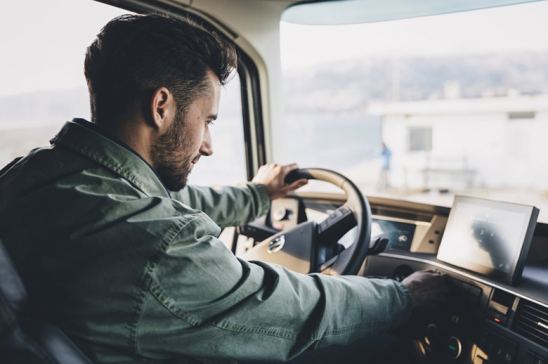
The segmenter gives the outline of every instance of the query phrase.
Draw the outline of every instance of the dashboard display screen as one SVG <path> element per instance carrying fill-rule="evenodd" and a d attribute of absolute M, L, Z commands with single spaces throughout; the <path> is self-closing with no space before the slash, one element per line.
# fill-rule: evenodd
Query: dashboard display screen
<path fill-rule="evenodd" d="M 487 200 L 469 197 L 457 196 L 452 207 L 437 257 L 439 260 L 512 284 L 520 277 L 531 241 L 539 210 L 532 206 Z"/>

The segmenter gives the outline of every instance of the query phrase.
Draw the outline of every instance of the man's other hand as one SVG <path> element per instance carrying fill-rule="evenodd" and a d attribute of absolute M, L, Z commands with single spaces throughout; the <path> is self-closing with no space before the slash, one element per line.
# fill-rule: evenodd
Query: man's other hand
<path fill-rule="evenodd" d="M 307 184 L 307 179 L 301 179 L 289 184 L 285 184 L 285 178 L 288 173 L 298 168 L 297 164 L 280 165 L 274 163 L 264 165 L 259 168 L 257 175 L 253 178 L 252 182 L 262 184 L 266 187 L 268 193 L 271 199 L 275 199 L 283 197 L 287 195 L 287 193 Z"/>
<path fill-rule="evenodd" d="M 449 287 L 446 280 L 446 276 L 440 272 L 432 271 L 419 271 L 412 274 L 403 280 L 402 283 L 408 290 L 412 300 L 414 307 L 419 309 L 442 305 L 447 302 L 449 291 Z"/>

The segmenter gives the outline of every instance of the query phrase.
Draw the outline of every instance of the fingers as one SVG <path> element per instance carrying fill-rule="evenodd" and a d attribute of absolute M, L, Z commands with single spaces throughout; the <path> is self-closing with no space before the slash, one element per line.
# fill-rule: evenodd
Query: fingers
<path fill-rule="evenodd" d="M 283 193 L 287 193 L 297 189 L 307 184 L 309 180 L 305 179 L 300 179 L 282 188 Z"/>
<path fill-rule="evenodd" d="M 289 192 L 293 191 L 307 184 L 309 180 L 305 179 L 299 179 L 282 188 L 283 193 L 286 194 Z M 297 163 L 290 163 L 292 164 L 283 165 L 282 168 L 282 175 L 284 180 L 288 173 L 289 173 L 294 170 L 298 169 L 298 167 Z"/>
<path fill-rule="evenodd" d="M 283 165 L 271 163 L 260 167 L 256 176 L 252 180 L 252 182 L 263 184 L 266 188 L 271 199 L 283 197 L 288 193 L 308 183 L 307 179 L 300 179 L 287 185 L 285 183 L 285 176 L 292 171 L 298 168 L 298 164 L 294 163 Z"/>
<path fill-rule="evenodd" d="M 298 164 L 296 163 L 292 163 L 284 165 L 281 165 L 277 163 L 268 163 L 261 166 L 260 166 L 259 170 L 263 169 L 267 169 L 271 170 L 275 169 L 280 168 L 283 174 L 285 175 L 290 172 L 296 169 L 298 169 Z"/>
<path fill-rule="evenodd" d="M 430 269 L 421 271 L 429 274 L 433 276 L 446 276 L 446 273 L 441 272 L 441 271 L 434 269 Z"/>
<path fill-rule="evenodd" d="M 292 163 L 290 164 L 284 165 L 283 164 L 282 169 L 284 176 L 288 174 L 290 172 L 296 169 L 298 169 L 298 165 L 296 163 Z"/>

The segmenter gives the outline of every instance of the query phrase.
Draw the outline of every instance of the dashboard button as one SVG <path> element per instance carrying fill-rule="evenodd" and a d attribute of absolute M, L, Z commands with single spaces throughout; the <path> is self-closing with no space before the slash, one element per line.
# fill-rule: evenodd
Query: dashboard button
<path fill-rule="evenodd" d="M 499 347 L 496 353 L 496 357 L 497 357 L 500 363 L 510 364 L 514 362 L 515 356 L 516 358 L 518 348 L 516 343 L 509 341 L 503 338 L 499 343 Z"/>
<path fill-rule="evenodd" d="M 462 345 L 461 341 L 457 337 L 453 336 L 448 339 L 447 347 L 449 358 L 455 360 L 459 359 L 462 353 Z"/>
<path fill-rule="evenodd" d="M 506 352 L 503 357 L 502 359 L 504 363 L 512 363 L 514 359 L 514 357 L 512 353 Z"/>

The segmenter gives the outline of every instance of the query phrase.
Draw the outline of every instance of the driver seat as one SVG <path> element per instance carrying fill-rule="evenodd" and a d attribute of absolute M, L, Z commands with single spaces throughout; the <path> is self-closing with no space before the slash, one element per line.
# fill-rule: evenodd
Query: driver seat
<path fill-rule="evenodd" d="M 91 362 L 70 340 L 61 330 L 46 322 L 31 316 L 29 309 L 28 295 L 20 277 L 16 271 L 1 241 L 0 242 L 0 362 L 7 364 L 15 363 L 36 364 L 46 363 L 51 364 L 91 364 Z"/>

